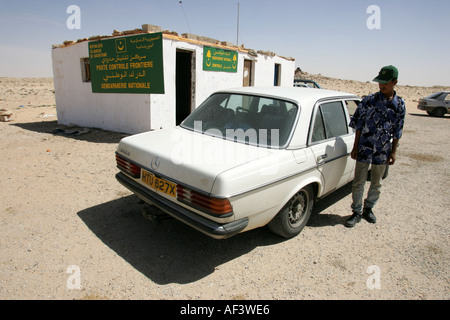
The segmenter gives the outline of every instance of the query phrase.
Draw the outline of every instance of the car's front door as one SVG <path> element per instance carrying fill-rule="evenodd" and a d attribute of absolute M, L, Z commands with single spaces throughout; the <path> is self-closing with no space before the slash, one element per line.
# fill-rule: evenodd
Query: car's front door
<path fill-rule="evenodd" d="M 329 101 L 318 104 L 316 107 L 310 138 L 310 145 L 315 157 L 318 169 L 322 174 L 324 182 L 323 193 L 328 193 L 348 182 L 353 169 L 353 161 L 350 157 L 350 153 L 353 146 L 354 138 L 353 132 L 349 128 L 347 122 L 347 118 L 342 101 Z"/>

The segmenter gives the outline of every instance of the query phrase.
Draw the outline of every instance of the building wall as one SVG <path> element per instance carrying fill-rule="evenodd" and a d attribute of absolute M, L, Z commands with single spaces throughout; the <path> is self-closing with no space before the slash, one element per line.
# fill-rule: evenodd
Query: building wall
<path fill-rule="evenodd" d="M 238 73 L 203 71 L 203 45 L 163 37 L 163 53 L 165 94 L 133 94 L 91 93 L 91 82 L 82 82 L 82 69 L 81 58 L 88 58 L 88 41 L 82 42 L 72 45 L 53 49 L 52 54 L 57 114 L 59 123 L 67 125 L 71 124 L 133 134 L 159 128 L 174 126 L 176 117 L 176 89 L 175 85 L 176 55 L 177 49 L 191 51 L 194 57 L 193 74 L 195 78 L 193 106 L 197 107 L 211 94 L 215 91 L 243 85 L 243 73 L 244 59 L 254 60 L 254 86 L 274 86 L 274 63 L 281 64 L 281 86 L 292 86 L 295 68 L 295 62 L 276 56 L 268 56 L 260 54 L 255 57 L 239 50 Z"/>
<path fill-rule="evenodd" d="M 82 69 L 81 58 L 88 58 L 88 41 L 71 46 L 53 49 L 52 54 L 56 104 L 58 123 L 66 125 L 75 125 L 87 127 L 91 127 L 114 131 L 130 133 L 137 133 L 150 130 L 150 94 L 110 94 L 92 93 L 91 82 L 82 82 Z"/>

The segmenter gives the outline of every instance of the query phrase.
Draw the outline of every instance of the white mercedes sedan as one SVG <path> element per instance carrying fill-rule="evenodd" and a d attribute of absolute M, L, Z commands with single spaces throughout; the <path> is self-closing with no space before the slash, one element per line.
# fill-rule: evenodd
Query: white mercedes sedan
<path fill-rule="evenodd" d="M 348 126 L 351 115 L 360 101 L 359 97 L 352 94 L 321 89 L 277 87 L 247 87 L 235 89 L 218 91 L 208 98 L 178 126 L 129 136 L 120 141 L 116 154 L 117 167 L 121 170 L 116 176 L 117 180 L 140 198 L 173 217 L 213 238 L 222 239 L 256 228 L 268 225 L 271 231 L 285 238 L 290 238 L 299 234 L 310 217 L 314 201 L 343 186 L 353 180 L 355 163 L 350 156 L 354 140 L 354 130 Z"/>

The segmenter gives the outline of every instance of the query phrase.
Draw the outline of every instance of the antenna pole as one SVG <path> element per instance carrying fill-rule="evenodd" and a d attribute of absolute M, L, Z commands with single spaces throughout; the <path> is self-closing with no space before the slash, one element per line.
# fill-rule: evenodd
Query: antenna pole
<path fill-rule="evenodd" d="M 236 45 L 239 46 L 239 39 L 238 41 L 239 37 L 239 9 L 240 9 L 239 7 L 240 5 L 238 1 L 238 7 L 237 22 L 237 36 Z"/>
<path fill-rule="evenodd" d="M 182 1 L 179 1 L 179 3 L 182 9 L 183 14 L 185 18 L 188 28 L 190 33 L 192 33 L 189 25 L 188 20 L 185 13 L 182 3 Z"/>

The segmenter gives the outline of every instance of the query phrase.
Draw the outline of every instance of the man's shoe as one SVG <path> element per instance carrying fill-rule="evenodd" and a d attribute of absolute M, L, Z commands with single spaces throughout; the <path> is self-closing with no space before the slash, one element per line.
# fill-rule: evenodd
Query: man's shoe
<path fill-rule="evenodd" d="M 361 214 L 354 212 L 350 218 L 346 221 L 345 226 L 350 228 L 355 226 L 359 221 L 360 223 L 361 218 Z"/>
<path fill-rule="evenodd" d="M 371 208 L 364 208 L 363 211 L 363 215 L 364 219 L 370 223 L 376 223 L 376 218 L 374 214 L 373 213 Z"/>

